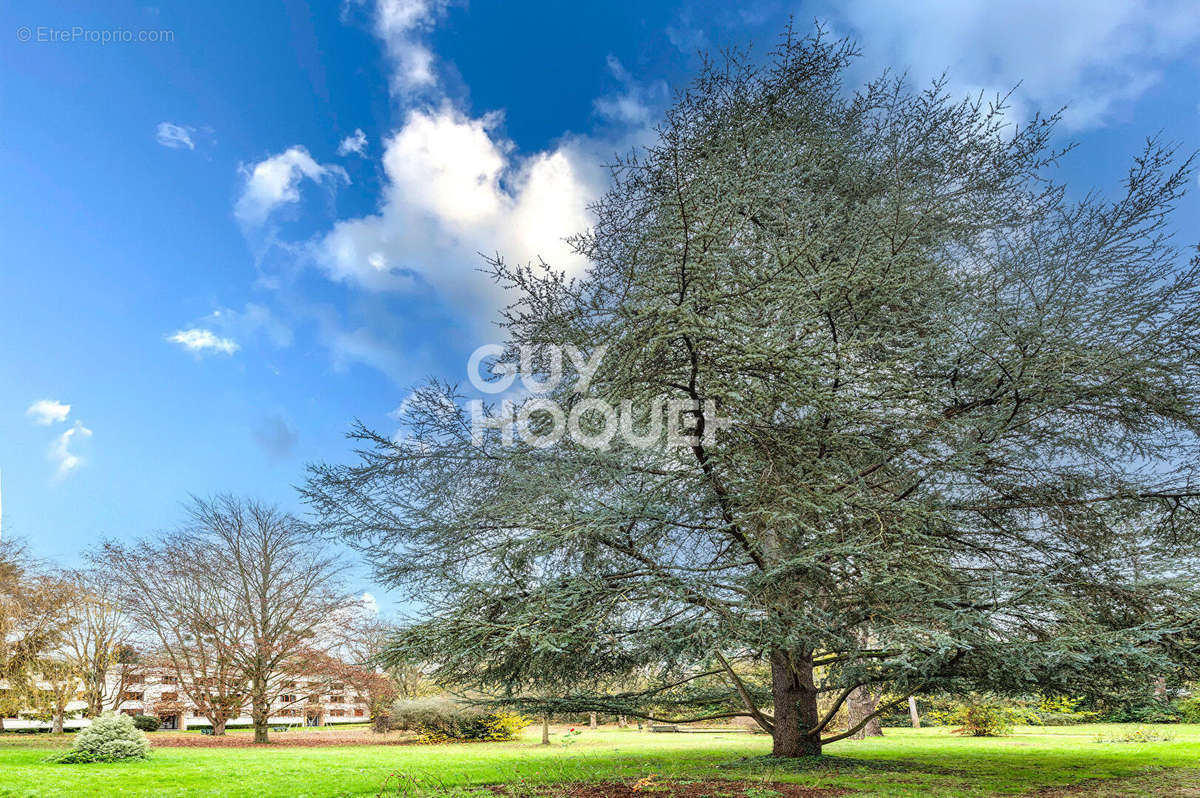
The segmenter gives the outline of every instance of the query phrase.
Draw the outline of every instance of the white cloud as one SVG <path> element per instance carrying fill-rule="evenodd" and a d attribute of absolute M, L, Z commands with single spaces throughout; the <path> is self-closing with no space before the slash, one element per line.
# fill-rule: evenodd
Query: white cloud
<path fill-rule="evenodd" d="M 180 345 L 189 351 L 199 354 L 208 351 L 218 352 L 231 355 L 240 349 L 239 345 L 232 339 L 218 336 L 210 330 L 200 328 L 182 329 L 167 337 L 168 341 Z"/>
<path fill-rule="evenodd" d="M 703 29 L 693 23 L 691 12 L 685 8 L 677 17 L 675 22 L 665 28 L 668 39 L 678 50 L 686 55 L 694 55 L 706 48 L 708 44 L 706 35 Z"/>
<path fill-rule="evenodd" d="M 195 150 L 195 146 L 192 136 L 196 129 L 191 127 L 178 125 L 168 122 L 162 122 L 157 125 L 155 139 L 160 145 L 170 148 Z"/>
<path fill-rule="evenodd" d="M 55 400 L 43 399 L 35 402 L 28 407 L 25 414 L 32 419 L 35 424 L 47 426 L 57 422 L 66 421 L 72 406 Z"/>
<path fill-rule="evenodd" d="M 356 129 L 353 135 L 347 137 L 340 142 L 337 151 L 338 155 L 344 157 L 352 153 L 365 158 L 368 141 L 364 132 L 360 129 Z"/>
<path fill-rule="evenodd" d="M 401 347 L 397 342 L 381 337 L 367 327 L 362 326 L 349 330 L 331 317 L 319 318 L 318 336 L 321 342 L 330 352 L 333 369 L 338 372 L 346 372 L 352 365 L 359 364 L 372 368 L 385 375 L 398 384 L 411 380 L 410 362 L 401 352 Z"/>
<path fill-rule="evenodd" d="M 275 348 L 285 348 L 291 345 L 293 338 L 293 329 L 265 305 L 249 301 L 241 311 L 228 308 L 218 308 L 202 320 L 201 325 L 217 327 L 225 337 L 235 340 L 248 338 L 262 334 Z"/>
<path fill-rule="evenodd" d="M 439 110 L 410 110 L 401 129 L 385 141 L 383 163 L 386 181 L 379 214 L 339 222 L 315 248 L 316 259 L 333 279 L 350 282 L 377 291 L 411 286 L 415 275 L 449 298 L 463 300 L 476 308 L 493 303 L 496 290 L 489 279 L 475 271 L 481 266 L 480 252 L 499 252 L 512 262 L 527 262 L 541 257 L 555 268 L 577 273 L 584 263 L 563 239 L 588 227 L 587 205 L 600 189 L 591 153 L 583 154 L 580 142 L 566 141 L 554 149 L 522 158 L 513 155 L 513 145 L 497 135 L 498 115 L 471 118 L 445 104 Z"/>
<path fill-rule="evenodd" d="M 56 466 L 56 477 L 60 479 L 64 477 L 83 463 L 82 458 L 71 451 L 71 446 L 77 435 L 81 439 L 91 437 L 92 431 L 77 421 L 72 427 L 66 430 L 51 443 L 48 453 L 48 457 Z"/>
<path fill-rule="evenodd" d="M 235 205 L 235 215 L 246 226 L 258 226 L 264 223 L 275 208 L 283 204 L 299 202 L 299 184 L 305 178 L 319 183 L 330 180 L 335 182 L 339 179 L 350 182 L 345 170 L 336 165 L 322 165 L 315 161 L 303 146 L 293 146 L 284 152 L 269 157 L 255 164 L 240 167 L 244 181 L 241 193 Z"/>
<path fill-rule="evenodd" d="M 656 81 L 647 85 L 643 85 L 635 81 L 616 56 L 609 54 L 606 60 L 607 68 L 611 74 L 622 86 L 620 93 L 606 95 L 594 100 L 593 107 L 600 116 L 610 121 L 637 128 L 649 129 L 657 115 L 660 107 L 665 104 L 669 96 L 669 89 L 665 81 Z"/>
<path fill-rule="evenodd" d="M 432 26 L 448 5 L 447 0 L 378 0 L 375 7 L 374 24 L 375 33 L 384 43 L 386 52 L 392 66 L 391 87 L 394 94 L 405 95 L 436 85 L 437 80 L 433 68 L 434 56 L 428 46 L 419 39 L 420 33 Z"/>
<path fill-rule="evenodd" d="M 876 68 L 889 64 L 924 82 L 948 70 L 956 90 L 1003 92 L 1022 82 L 1015 95 L 1014 116 L 1021 119 L 1035 110 L 1051 113 L 1068 104 L 1063 121 L 1072 128 L 1101 126 L 1119 107 L 1136 99 L 1156 82 L 1165 60 L 1187 53 L 1200 35 L 1200 17 L 1192 0 L 1158 0 L 1137 3 L 1126 0 L 1018 0 L 1001 4 L 980 0 L 946 3 L 933 0 L 852 0 L 832 8 L 831 17 L 836 27 L 848 26 L 861 43 L 866 56 Z"/>

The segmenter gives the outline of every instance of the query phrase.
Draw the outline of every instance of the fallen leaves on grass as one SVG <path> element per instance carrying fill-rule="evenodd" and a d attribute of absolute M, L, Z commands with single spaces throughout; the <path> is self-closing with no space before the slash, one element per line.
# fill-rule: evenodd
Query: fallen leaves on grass
<path fill-rule="evenodd" d="M 1030 797 L 1045 798 L 1148 798 L 1152 796 L 1156 798 L 1200 798 L 1200 770 L 1189 768 L 1152 769 L 1138 776 L 1107 779 L 1090 779 L 1074 785 L 1059 787 L 1046 787 L 1023 794 Z"/>
<path fill-rule="evenodd" d="M 418 742 L 411 735 L 396 733 L 377 734 L 366 729 L 324 732 L 300 731 L 271 733 L 267 744 L 255 744 L 251 733 L 235 732 L 220 736 L 204 735 L 192 733 L 155 733 L 150 737 L 153 747 L 224 748 L 311 747 L 377 745 L 410 745 Z"/>
<path fill-rule="evenodd" d="M 699 781 L 648 778 L 630 782 L 622 781 L 580 782 L 557 785 L 497 785 L 486 788 L 493 794 L 510 798 L 644 798 L 649 795 L 655 798 L 833 798 L 851 794 L 851 790 L 839 788 L 821 788 L 781 782 L 739 781 L 718 779 Z"/>

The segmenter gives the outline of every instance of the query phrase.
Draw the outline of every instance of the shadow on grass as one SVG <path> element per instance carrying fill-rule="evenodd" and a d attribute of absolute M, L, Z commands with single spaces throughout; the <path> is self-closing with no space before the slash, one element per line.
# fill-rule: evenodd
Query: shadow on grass
<path fill-rule="evenodd" d="M 836 775 L 848 772 L 918 773 L 931 775 L 960 776 L 969 775 L 969 770 L 947 767 L 920 760 L 892 759 L 863 759 L 844 756 L 824 755 L 793 758 L 768 756 L 744 757 L 734 761 L 714 766 L 719 770 L 730 772 L 744 770 L 758 775 L 767 773 Z"/>

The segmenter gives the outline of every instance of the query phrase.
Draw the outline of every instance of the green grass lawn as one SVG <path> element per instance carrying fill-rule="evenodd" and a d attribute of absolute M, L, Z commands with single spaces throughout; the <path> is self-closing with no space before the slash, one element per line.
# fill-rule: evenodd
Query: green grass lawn
<path fill-rule="evenodd" d="M 347 746 L 318 748 L 157 748 L 147 762 L 92 765 L 57 765 L 45 761 L 55 750 L 53 741 L 16 735 L 0 735 L 0 796 L 321 796 L 375 796 L 391 773 L 404 777 L 400 794 L 412 794 L 413 784 L 427 792 L 501 782 L 522 784 L 581 780 L 638 779 L 655 773 L 660 778 L 725 778 L 798 782 L 812 786 L 849 788 L 865 795 L 937 797 L 1021 794 L 1103 778 L 1078 795 L 1200 795 L 1200 726 L 1159 726 L 1174 735 L 1173 741 L 1150 743 L 1099 743 L 1097 736 L 1123 727 L 1093 725 L 1055 728 L 1021 728 L 1005 739 L 960 738 L 943 729 L 887 729 L 884 739 L 845 741 L 826 747 L 831 756 L 815 768 L 773 763 L 759 758 L 769 751 L 769 740 L 761 735 L 709 734 L 653 734 L 627 730 L 587 731 L 571 747 L 538 745 L 536 728 L 518 742 L 462 745 Z M 396 775 L 387 794 L 396 794 Z"/>

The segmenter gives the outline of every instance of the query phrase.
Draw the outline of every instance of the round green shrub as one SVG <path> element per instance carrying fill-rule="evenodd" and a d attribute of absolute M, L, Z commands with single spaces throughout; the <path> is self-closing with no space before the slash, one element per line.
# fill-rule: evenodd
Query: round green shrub
<path fill-rule="evenodd" d="M 106 713 L 92 721 L 91 725 L 76 734 L 72 749 L 57 760 L 66 763 L 112 762 L 130 759 L 145 759 L 149 749 L 149 744 L 143 732 L 135 726 L 133 718 L 123 714 Z"/>

